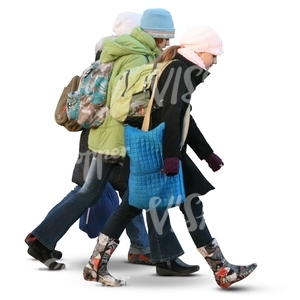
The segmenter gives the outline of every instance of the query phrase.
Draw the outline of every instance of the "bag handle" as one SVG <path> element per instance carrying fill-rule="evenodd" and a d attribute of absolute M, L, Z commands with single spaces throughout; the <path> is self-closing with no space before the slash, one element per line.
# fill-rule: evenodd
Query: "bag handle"
<path fill-rule="evenodd" d="M 146 111 L 141 129 L 144 131 L 148 131 L 149 129 L 150 120 L 152 107 L 154 99 L 154 97 L 158 82 L 160 76 L 165 68 L 169 63 L 169 62 L 170 61 L 166 62 L 159 68 L 159 71 L 156 76 L 155 79 L 153 86 L 152 93 Z"/>
<path fill-rule="evenodd" d="M 181 151 L 183 146 L 185 142 L 185 140 L 187 136 L 189 126 L 190 118 L 189 113 L 190 115 L 190 104 L 189 104 L 186 110 L 183 122 L 183 126 L 181 139 L 180 146 L 180 151 Z"/>
<path fill-rule="evenodd" d="M 148 131 L 149 129 L 150 120 L 152 107 L 156 88 L 157 88 L 158 81 L 160 76 L 165 68 L 168 64 L 170 62 L 166 62 L 160 69 L 157 75 L 156 76 L 153 87 L 151 96 L 148 105 L 144 118 L 142 126 L 142 128 L 140 128 L 144 131 Z M 185 113 L 183 124 L 182 137 L 181 136 L 180 148 L 180 152 L 185 142 L 186 137 L 188 132 L 190 117 L 189 115 L 190 111 L 190 105 L 188 105 L 188 107 Z"/>

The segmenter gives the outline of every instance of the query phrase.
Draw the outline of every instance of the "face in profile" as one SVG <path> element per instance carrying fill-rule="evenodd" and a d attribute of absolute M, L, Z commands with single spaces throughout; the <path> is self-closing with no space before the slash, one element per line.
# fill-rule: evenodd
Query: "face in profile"
<path fill-rule="evenodd" d="M 208 70 L 215 64 L 217 64 L 217 56 L 213 54 L 205 52 L 201 52 L 197 53 L 197 54 L 202 60 L 206 68 L 206 70 Z"/>
<path fill-rule="evenodd" d="M 167 47 L 170 46 L 170 40 L 165 38 L 155 38 L 156 43 L 159 49 L 162 50 Z"/>

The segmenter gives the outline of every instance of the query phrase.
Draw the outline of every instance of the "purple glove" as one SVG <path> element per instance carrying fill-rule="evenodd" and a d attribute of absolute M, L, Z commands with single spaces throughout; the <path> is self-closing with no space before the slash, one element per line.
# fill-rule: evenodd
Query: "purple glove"
<path fill-rule="evenodd" d="M 224 164 L 223 161 L 215 154 L 213 153 L 211 154 L 205 159 L 211 169 L 215 172 L 219 170 Z"/>
<path fill-rule="evenodd" d="M 176 157 L 169 157 L 164 159 L 164 170 L 163 170 L 167 177 L 168 176 L 174 176 L 178 174 L 179 170 L 179 159 Z"/>

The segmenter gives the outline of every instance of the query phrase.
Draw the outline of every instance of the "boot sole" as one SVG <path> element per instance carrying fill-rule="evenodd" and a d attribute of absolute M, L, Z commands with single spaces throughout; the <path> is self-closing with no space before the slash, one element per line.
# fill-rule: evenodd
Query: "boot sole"
<path fill-rule="evenodd" d="M 63 255 L 61 251 L 55 250 L 53 252 L 53 256 L 57 259 L 61 259 Z M 27 245 L 30 246 L 31 243 L 26 237 L 25 240 L 24 240 Z"/>
<path fill-rule="evenodd" d="M 28 254 L 38 260 L 46 266 L 51 270 L 61 270 L 66 268 L 65 264 L 55 262 L 55 258 L 50 259 L 45 261 L 41 255 L 30 246 L 29 245 L 28 251 L 27 249 Z"/>
<path fill-rule="evenodd" d="M 200 268 L 198 267 L 197 269 L 195 266 L 195 269 L 188 272 L 183 272 L 185 273 L 178 272 L 171 270 L 160 268 L 156 267 L 156 271 L 157 275 L 164 276 L 186 276 L 196 272 L 199 271 Z"/>

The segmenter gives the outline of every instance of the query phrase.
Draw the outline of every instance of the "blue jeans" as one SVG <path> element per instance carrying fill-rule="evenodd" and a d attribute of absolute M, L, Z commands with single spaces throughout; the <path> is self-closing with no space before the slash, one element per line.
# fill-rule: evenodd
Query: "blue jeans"
<path fill-rule="evenodd" d="M 177 239 L 174 238 L 174 234 L 171 228 L 170 220 L 168 210 L 155 210 L 147 212 L 147 222 L 151 254 L 151 258 L 154 262 L 158 262 L 167 260 L 171 260 L 177 257 L 180 250 Z M 187 198 L 185 202 L 179 208 L 183 214 L 190 235 L 197 248 L 199 248 L 208 244 L 212 241 L 212 238 L 203 216 L 203 208 L 202 201 L 197 197 L 192 198 Z"/>
<path fill-rule="evenodd" d="M 150 246 L 151 254 L 151 260 L 155 263 L 162 262 L 175 259 L 185 253 L 184 252 L 171 226 L 169 217 L 168 210 L 155 210 L 151 211 L 147 211 L 146 214 Z"/>
<path fill-rule="evenodd" d="M 162 262 L 175 259 L 184 253 L 171 226 L 168 211 L 166 210 L 156 210 L 154 211 L 147 211 L 147 217 L 148 233 L 149 237 L 151 258 L 154 263 Z M 209 244 L 213 239 L 209 231 L 203 216 L 203 205 L 201 200 L 197 197 L 188 197 L 185 201 L 179 208 L 183 214 L 190 235 L 196 247 L 199 248 Z M 141 210 L 129 204 L 128 199 L 128 190 L 127 190 L 120 206 L 116 209 L 107 222 L 102 232 L 109 237 L 119 239 L 123 231 L 130 219 L 141 212 Z"/>
<path fill-rule="evenodd" d="M 151 259 L 154 263 L 167 261 L 168 260 L 172 260 L 184 254 L 184 252 L 175 234 L 172 229 L 168 217 L 168 222 L 166 222 L 163 228 L 163 234 L 159 234 L 155 229 L 155 228 L 152 224 L 148 222 L 149 216 L 147 211 L 147 221 L 151 227 L 148 227 L 148 231 L 150 246 Z M 131 219 L 142 212 L 142 210 L 130 205 L 128 201 L 128 189 L 124 194 L 121 204 L 116 209 L 107 222 L 102 232 L 106 235 L 112 238 L 119 239 L 124 230 Z M 162 216 L 161 212 L 158 212 L 159 216 Z"/>
<path fill-rule="evenodd" d="M 101 154 L 93 158 L 84 184 L 82 187 L 78 186 L 72 191 L 60 202 L 49 211 L 45 218 L 32 232 L 33 235 L 50 250 L 54 250 L 57 243 L 73 224 L 77 221 L 87 208 L 95 204 L 102 195 L 111 174 L 117 164 L 113 164 L 103 163 Z M 127 232 L 131 242 L 131 247 L 134 254 L 143 253 L 150 253 L 148 236 L 145 226 L 143 215 L 141 213 L 128 225 Z"/>

